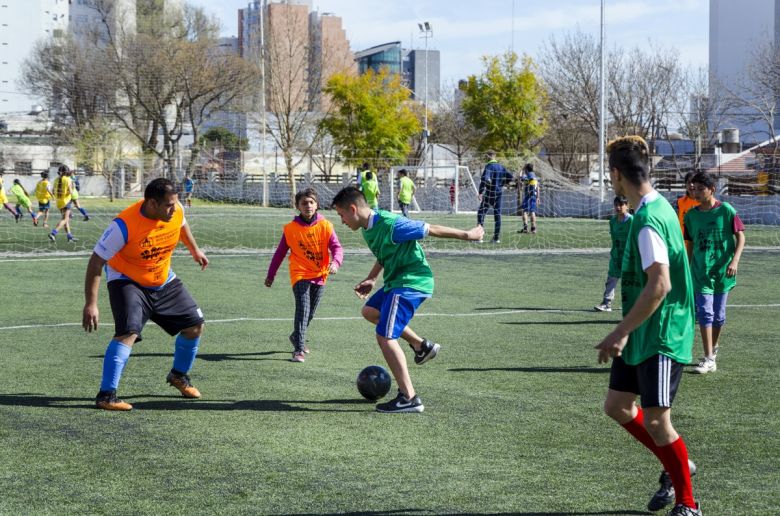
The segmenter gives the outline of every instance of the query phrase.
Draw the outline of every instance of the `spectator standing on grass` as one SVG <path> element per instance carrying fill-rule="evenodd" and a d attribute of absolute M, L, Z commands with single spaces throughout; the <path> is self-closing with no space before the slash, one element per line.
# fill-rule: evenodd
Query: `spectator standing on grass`
<path fill-rule="evenodd" d="M 398 200 L 403 216 L 408 218 L 409 206 L 411 204 L 415 190 L 414 182 L 408 177 L 408 173 L 406 169 L 402 169 L 398 171 L 399 177 L 399 187 Z"/>
<path fill-rule="evenodd" d="M 197 245 L 186 220 L 173 183 L 165 178 L 157 178 L 145 187 L 144 199 L 123 210 L 109 225 L 95 246 L 87 267 L 85 282 L 85 305 L 83 311 L 83 328 L 89 332 L 97 329 L 99 314 L 97 302 L 101 274 L 105 268 L 110 302 L 115 326 L 114 335 L 107 347 L 104 358 L 102 379 L 96 401 L 96 408 L 113 411 L 129 411 L 133 406 L 117 398 L 116 394 L 123 370 L 134 345 L 142 340 L 141 331 L 150 319 L 171 336 L 175 336 L 172 368 L 165 380 L 186 398 L 201 398 L 201 392 L 191 384 L 189 373 L 194 364 L 205 322 L 202 311 L 171 268 L 171 257 L 180 240 L 188 249 L 193 259 L 204 270 L 210 262 Z"/>
<path fill-rule="evenodd" d="M 332 204 L 344 224 L 354 231 L 360 230 L 376 261 L 367 277 L 355 286 L 354 291 L 359 298 L 367 299 L 382 271 L 384 286 L 370 297 L 363 307 L 362 316 L 376 326 L 376 336 L 378 344 L 399 388 L 398 394 L 393 400 L 376 405 L 377 412 L 393 413 L 422 412 L 425 408 L 411 382 L 405 355 L 398 342 L 399 336 L 407 341 L 414 351 L 416 364 L 420 365 L 434 358 L 440 349 L 440 345 L 420 337 L 408 326 L 416 310 L 425 299 L 432 296 L 434 283 L 433 275 L 418 241 L 428 236 L 466 240 L 480 240 L 485 230 L 479 225 L 467 231 L 444 226 L 430 225 L 422 221 L 409 219 L 388 211 L 375 211 L 371 209 L 362 193 L 354 188 L 348 187 L 341 190 L 334 198 Z"/>
<path fill-rule="evenodd" d="M 296 194 L 295 201 L 299 214 L 283 228 L 283 234 L 272 259 L 264 283 L 266 287 L 271 287 L 279 267 L 289 251 L 289 271 L 295 302 L 295 311 L 293 331 L 289 338 L 293 346 L 292 362 L 305 362 L 305 355 L 311 351 L 305 344 L 307 330 L 325 290 L 325 284 L 330 274 L 335 274 L 343 261 L 343 250 L 332 224 L 318 213 L 319 201 L 316 192 L 309 188 Z"/>
<path fill-rule="evenodd" d="M 671 206 L 649 183 L 649 147 L 640 136 L 626 136 L 611 142 L 608 147 L 610 177 L 616 195 L 624 195 L 635 209 L 623 260 L 621 283 L 623 302 L 623 320 L 597 346 L 599 364 L 612 360 L 608 391 L 603 410 L 657 457 L 665 468 L 659 480 L 661 485 L 648 504 L 648 510 L 659 510 L 674 500 L 675 505 L 669 515 L 701 515 L 698 503 L 694 500 L 691 477 L 696 468 L 689 461 L 685 442 L 672 425 L 671 407 L 680 383 L 684 366 L 690 362 L 694 335 L 694 310 L 692 281 L 685 248 L 675 212 Z M 636 396 L 640 396 L 641 406 L 636 405 Z"/>
<path fill-rule="evenodd" d="M 494 213 L 494 235 L 491 243 L 500 244 L 501 215 L 503 187 L 513 179 L 513 175 L 504 168 L 505 167 L 496 161 L 496 152 L 492 150 L 487 150 L 486 155 L 488 161 L 482 173 L 478 190 L 478 200 L 480 202 L 477 215 L 477 224 L 484 227 L 484 221 L 486 212 L 492 208 Z"/>
<path fill-rule="evenodd" d="M 728 203 L 718 201 L 715 197 L 716 180 L 709 174 L 700 172 L 691 177 L 691 187 L 695 199 L 699 204 L 686 212 L 684 223 L 684 236 L 686 240 L 694 287 L 696 311 L 701 334 L 704 354 L 694 371 L 703 374 L 716 371 L 716 359 L 719 347 L 719 338 L 726 321 L 726 309 L 728 294 L 736 285 L 736 278 L 741 256 L 745 243 L 744 226 L 735 209 Z"/>
<path fill-rule="evenodd" d="M 621 274 L 622 261 L 628 235 L 631 225 L 632 215 L 628 213 L 628 201 L 623 195 L 617 195 L 613 202 L 615 214 L 609 219 L 609 226 L 611 241 L 610 259 L 606 284 L 602 302 L 594 307 L 595 311 L 608 312 L 612 312 L 612 303 L 614 299 L 616 286 L 620 280 Z"/>
<path fill-rule="evenodd" d="M 188 172 L 184 176 L 183 183 L 185 198 L 185 207 L 192 207 L 192 198 L 195 184 L 195 180 L 190 177 Z"/>

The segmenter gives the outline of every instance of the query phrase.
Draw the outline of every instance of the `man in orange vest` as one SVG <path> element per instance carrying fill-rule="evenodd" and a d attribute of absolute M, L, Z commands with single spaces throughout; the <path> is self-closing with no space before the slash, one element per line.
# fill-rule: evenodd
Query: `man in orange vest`
<path fill-rule="evenodd" d="M 116 393 L 123 369 L 129 357 L 133 344 L 141 340 L 142 328 L 150 319 L 170 335 L 176 335 L 172 368 L 166 380 L 186 398 L 198 398 L 202 395 L 191 383 L 188 374 L 194 363 L 205 321 L 202 312 L 183 284 L 170 268 L 171 256 L 179 241 L 183 242 L 196 262 L 204 270 L 210 262 L 197 245 L 185 218 L 173 183 L 161 177 L 149 183 L 144 191 L 144 199 L 123 210 L 110 224 L 96 245 L 88 264 L 85 282 L 85 305 L 83 311 L 83 328 L 89 332 L 97 329 L 99 314 L 97 304 L 100 279 L 104 266 L 106 271 L 109 297 L 115 324 L 115 331 L 105 353 L 101 386 L 96 399 L 96 407 L 105 410 L 128 411 L 133 406 L 117 398 Z"/>
<path fill-rule="evenodd" d="M 684 235 L 684 219 L 685 215 L 690 209 L 700 205 L 699 201 L 695 201 L 691 180 L 694 174 L 693 172 L 688 172 L 685 177 L 685 187 L 686 191 L 684 195 L 678 197 L 673 206 L 677 214 L 681 229 Z M 686 249 L 690 246 L 690 241 L 685 241 Z"/>

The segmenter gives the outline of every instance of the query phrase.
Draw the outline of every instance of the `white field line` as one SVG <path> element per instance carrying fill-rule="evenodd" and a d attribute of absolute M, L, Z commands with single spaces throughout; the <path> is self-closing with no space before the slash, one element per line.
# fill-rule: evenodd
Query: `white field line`
<path fill-rule="evenodd" d="M 425 249 L 426 254 L 444 256 L 503 256 L 526 255 L 580 255 L 603 254 L 609 253 L 610 248 L 582 248 L 560 249 L 521 249 L 515 250 L 487 249 L 483 250 L 475 247 L 467 250 L 447 249 Z M 63 261 L 84 260 L 90 257 L 93 251 L 79 251 L 75 252 L 66 252 L 39 254 L 0 252 L 0 264 L 30 261 Z M 219 249 L 204 247 L 203 249 L 209 257 L 220 258 L 235 258 L 270 255 L 274 253 L 276 249 Z M 777 252 L 780 248 L 774 247 L 755 247 L 747 246 L 744 252 Z M 360 249 L 345 249 L 345 255 L 369 255 L 370 251 L 365 248 Z M 175 251 L 174 257 L 189 257 L 189 253 L 185 249 Z"/>
<path fill-rule="evenodd" d="M 503 311 L 456 313 L 417 313 L 415 317 L 432 317 L 455 318 L 493 316 L 498 316 L 527 313 L 556 313 L 560 314 L 593 313 L 590 309 L 520 309 Z M 238 317 L 225 319 L 207 319 L 205 324 L 216 324 L 240 322 L 291 322 L 293 317 Z M 11 330 L 18 330 L 38 328 L 49 328 L 81 326 L 81 323 L 72 322 L 64 323 L 21 325 L 0 327 L 0 331 Z M 772 303 L 770 304 L 752 304 L 728 305 L 728 309 L 751 308 L 780 308 L 780 303 Z M 339 321 L 364 320 L 362 316 L 340 316 L 336 317 L 315 317 L 319 321 Z M 103 323 L 104 327 L 111 323 Z"/>

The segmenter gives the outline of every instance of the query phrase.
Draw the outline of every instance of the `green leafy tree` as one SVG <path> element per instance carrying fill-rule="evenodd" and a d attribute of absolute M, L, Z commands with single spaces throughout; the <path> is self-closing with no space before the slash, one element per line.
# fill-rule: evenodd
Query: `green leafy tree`
<path fill-rule="evenodd" d="M 501 56 L 484 56 L 483 60 L 485 69 L 480 76 L 471 75 L 462 87 L 465 96 L 462 102 L 462 109 L 468 121 L 475 127 L 483 132 L 480 144 L 481 149 L 493 148 L 499 152 L 517 154 L 528 150 L 536 145 L 545 132 L 547 126 L 544 111 L 546 100 L 545 89 L 537 77 L 532 60 L 525 56 L 521 59 L 515 53 L 510 51 Z"/>
<path fill-rule="evenodd" d="M 205 147 L 207 146 L 211 148 L 218 147 L 222 147 L 225 151 L 232 152 L 249 150 L 249 143 L 247 138 L 241 138 L 229 130 L 223 127 L 213 127 L 204 133 L 200 139 L 200 145 Z"/>
<path fill-rule="evenodd" d="M 404 162 L 411 149 L 410 138 L 421 129 L 420 121 L 409 105 L 409 91 L 402 86 L 400 77 L 384 69 L 377 73 L 370 71 L 363 75 L 334 74 L 323 91 L 331 98 L 332 110 L 322 121 L 322 126 L 331 136 L 347 162 L 354 165 L 366 160 L 376 160 L 377 166 L 382 167 Z"/>

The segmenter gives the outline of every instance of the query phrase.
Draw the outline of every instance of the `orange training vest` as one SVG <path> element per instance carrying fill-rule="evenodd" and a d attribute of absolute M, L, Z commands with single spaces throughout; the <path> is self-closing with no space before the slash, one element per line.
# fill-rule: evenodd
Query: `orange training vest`
<path fill-rule="evenodd" d="M 171 256 L 180 239 L 180 233 L 184 218 L 183 209 L 179 203 L 170 221 L 153 220 L 141 215 L 141 207 L 144 201 L 139 201 L 122 211 L 117 217 L 126 223 L 127 229 L 127 244 L 107 263 L 113 268 L 144 287 L 157 287 L 163 285 L 169 276 Z"/>
<path fill-rule="evenodd" d="M 303 226 L 294 220 L 284 226 L 284 234 L 285 240 L 291 251 L 289 262 L 290 281 L 292 285 L 303 279 L 314 279 L 322 277 L 327 280 L 330 257 L 328 244 L 333 233 L 333 224 L 324 218 L 309 226 Z"/>
<path fill-rule="evenodd" d="M 677 208 L 679 221 L 681 229 L 684 235 L 684 217 L 687 212 L 692 208 L 698 206 L 700 203 L 694 199 L 686 195 L 684 195 L 677 198 Z"/>

